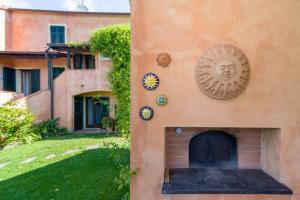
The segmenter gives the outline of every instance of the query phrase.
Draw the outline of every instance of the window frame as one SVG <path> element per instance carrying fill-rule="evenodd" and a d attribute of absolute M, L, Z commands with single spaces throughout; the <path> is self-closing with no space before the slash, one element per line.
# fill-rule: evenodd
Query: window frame
<path fill-rule="evenodd" d="M 72 68 L 75 70 L 80 70 L 84 69 L 84 63 L 85 65 L 84 60 L 84 55 L 79 53 L 75 53 L 73 56 L 73 64 Z M 76 62 L 75 63 L 76 59 L 77 55 L 80 60 L 80 64 L 79 62 L 80 68 L 75 68 Z"/>
<path fill-rule="evenodd" d="M 48 43 L 51 44 L 51 26 L 60 26 L 64 27 L 64 31 L 65 29 L 64 34 L 65 41 L 64 43 L 65 45 L 68 41 L 67 32 L 67 25 L 65 24 L 48 24 Z"/>
<path fill-rule="evenodd" d="M 85 59 L 85 69 L 95 69 L 96 67 L 96 56 L 91 54 L 87 55 L 84 55 Z M 93 58 L 93 63 L 94 61 L 93 65 L 94 64 L 93 68 L 89 68 L 90 60 L 88 59 Z"/>
<path fill-rule="evenodd" d="M 105 55 L 100 53 L 100 57 L 101 61 L 109 61 L 112 59 L 109 57 L 105 56 Z"/>
<path fill-rule="evenodd" d="M 52 74 L 53 76 L 53 80 L 60 76 L 65 70 L 66 72 L 67 67 L 66 69 L 66 66 L 53 66 L 53 70 L 56 69 L 62 69 L 64 70 L 60 73 L 55 77 L 54 78 L 54 73 Z"/>

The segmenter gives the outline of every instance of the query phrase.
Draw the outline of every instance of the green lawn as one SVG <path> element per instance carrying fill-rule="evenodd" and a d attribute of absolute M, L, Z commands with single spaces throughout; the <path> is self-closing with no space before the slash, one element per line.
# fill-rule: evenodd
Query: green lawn
<path fill-rule="evenodd" d="M 89 200 L 99 199 L 106 200 L 120 200 L 122 195 L 117 189 L 118 186 L 113 181 L 118 176 L 119 170 L 110 158 L 110 154 L 114 151 L 122 155 L 129 155 L 129 147 L 124 139 L 116 136 L 101 136 L 97 135 L 81 136 L 73 136 L 56 137 L 30 144 L 22 145 L 0 152 L 0 164 L 10 162 L 7 166 L 0 168 L 0 199 L 3 200 Z M 124 148 L 114 149 L 108 148 L 103 145 L 104 142 L 110 142 L 110 140 L 126 146 Z M 36 156 L 36 160 L 29 163 L 22 163 L 22 161 Z M 72 150 L 80 150 L 78 151 L 63 156 L 64 152 Z M 56 157 L 49 159 L 45 158 L 54 153 Z M 88 146 L 96 148 L 98 144 L 99 148 L 95 149 L 87 150 Z"/>

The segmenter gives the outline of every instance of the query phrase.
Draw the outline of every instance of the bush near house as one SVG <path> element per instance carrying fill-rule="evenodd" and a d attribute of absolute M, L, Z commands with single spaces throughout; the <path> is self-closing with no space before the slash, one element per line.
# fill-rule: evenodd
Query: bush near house
<path fill-rule="evenodd" d="M 95 31 L 92 35 L 90 41 L 90 49 L 95 53 L 101 53 L 110 57 L 112 61 L 113 65 L 112 70 L 108 73 L 108 77 L 111 84 L 113 94 L 117 97 L 118 105 L 116 115 L 117 122 L 116 127 L 120 133 L 122 135 L 128 138 L 130 131 L 130 25 L 113 25 L 107 27 L 101 28 Z M 129 161 L 125 164 L 118 165 L 121 170 L 118 178 L 114 181 L 119 185 L 118 190 L 122 191 L 123 195 L 121 200 L 128 200 L 130 195 L 129 191 L 130 181 L 130 177 L 136 173 L 131 171 L 129 165 Z M 113 159 L 115 163 L 119 163 L 120 156 L 116 156 L 112 155 Z"/>
<path fill-rule="evenodd" d="M 114 182 L 118 187 L 118 191 L 121 192 L 122 196 L 123 197 L 119 200 L 129 200 L 130 198 L 130 182 L 131 176 L 135 175 L 137 173 L 132 171 L 131 172 L 129 164 L 130 158 L 129 152 L 126 152 L 120 153 L 116 150 L 121 149 L 126 149 L 129 145 L 128 141 L 125 143 L 119 143 L 115 141 L 109 141 L 111 142 L 106 142 L 105 141 L 104 146 L 109 149 L 114 149 L 114 151 L 113 151 L 108 155 L 110 159 L 109 159 L 118 170 L 119 171 L 119 175 L 115 178 Z"/>
<path fill-rule="evenodd" d="M 36 133 L 37 134 L 38 134 L 43 138 L 47 138 L 50 136 L 60 135 L 64 135 L 69 133 L 68 129 L 64 127 L 59 127 L 58 124 L 59 118 L 54 118 L 56 119 L 50 119 L 34 125 L 34 129 Z"/>
<path fill-rule="evenodd" d="M 103 117 L 102 121 L 102 125 L 104 129 L 105 128 L 107 131 L 111 131 L 115 130 L 116 122 L 116 120 L 114 118 L 110 117 Z"/>
<path fill-rule="evenodd" d="M 0 108 L 0 150 L 4 148 L 7 145 L 13 142 L 22 143 L 27 143 L 38 140 L 46 138 L 50 136 L 57 135 L 64 135 L 69 133 L 67 129 L 63 127 L 62 128 L 58 126 L 58 122 L 59 118 L 47 120 L 39 123 L 35 123 L 35 116 L 26 109 L 18 106 L 15 102 L 9 102 Z"/>
<path fill-rule="evenodd" d="M 110 81 L 112 88 L 112 93 L 116 96 L 118 103 L 116 119 L 117 119 L 117 128 L 120 133 L 124 136 L 129 136 L 130 128 L 130 25 L 113 25 L 107 27 L 101 28 L 97 30 L 93 33 L 89 42 L 92 52 L 105 54 L 111 58 L 113 65 L 112 70 L 108 73 L 108 77 Z"/>
<path fill-rule="evenodd" d="M 33 124 L 35 120 L 35 119 L 34 115 L 25 109 L 23 108 L 18 108 L 15 103 L 10 102 L 0 107 L 0 150 L 4 148 L 4 146 L 5 146 L 10 143 L 15 142 L 27 143 L 35 140 L 39 140 L 41 137 L 34 131 Z"/>

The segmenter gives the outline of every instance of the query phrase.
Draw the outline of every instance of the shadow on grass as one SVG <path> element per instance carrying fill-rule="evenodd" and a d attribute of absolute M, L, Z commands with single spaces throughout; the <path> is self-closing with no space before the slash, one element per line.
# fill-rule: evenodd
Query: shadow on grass
<path fill-rule="evenodd" d="M 89 150 L 74 156 L 46 166 L 0 182 L 0 199 L 3 200 L 69 200 L 92 200 L 96 199 L 103 200 L 117 200 L 121 199 L 122 194 L 117 190 L 118 186 L 113 182 L 119 173 L 119 170 L 110 159 L 109 154 L 113 151 L 118 151 L 116 153 L 123 155 L 129 155 L 129 149 L 114 149 L 100 148 L 102 149 Z"/>
<path fill-rule="evenodd" d="M 104 133 L 99 134 L 97 133 L 84 133 L 86 134 L 78 133 L 74 133 L 70 134 L 54 136 L 51 136 L 43 140 L 63 140 L 78 139 L 87 138 L 91 139 L 108 138 L 112 138 L 121 137 L 120 135 L 116 133 L 112 133 L 108 134 Z"/>

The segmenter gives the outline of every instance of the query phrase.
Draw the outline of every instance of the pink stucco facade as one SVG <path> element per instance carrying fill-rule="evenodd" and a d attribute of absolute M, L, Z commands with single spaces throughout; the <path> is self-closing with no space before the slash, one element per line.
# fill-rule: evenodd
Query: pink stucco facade
<path fill-rule="evenodd" d="M 93 31 L 99 28 L 114 24 L 129 24 L 129 14 L 125 13 L 99 13 L 34 10 L 7 8 L 0 8 L 0 54 L 9 52 L 26 53 L 37 53 L 42 54 L 47 48 L 47 44 L 50 43 L 50 25 L 57 25 L 65 27 L 65 43 L 72 42 L 84 42 L 88 41 L 90 36 Z M 48 65 L 46 57 L 41 56 L 37 58 L 28 58 L 17 56 L 6 56 L 0 55 L 0 89 L 3 95 L 0 94 L 1 105 L 8 100 L 17 100 L 21 105 L 26 107 L 35 114 L 38 120 L 45 120 L 50 118 L 51 106 L 51 94 L 49 88 L 49 82 Z M 103 60 L 99 53 L 95 57 L 95 69 L 73 69 L 74 61 L 71 57 L 71 69 L 68 69 L 66 57 L 52 59 L 53 67 L 59 67 L 66 70 L 56 78 L 53 83 L 54 89 L 53 105 L 54 117 L 60 117 L 60 125 L 74 130 L 74 96 L 79 95 L 83 97 L 104 96 L 110 97 L 110 101 L 112 108 L 117 103 L 111 92 L 106 75 L 111 68 L 111 61 Z M 40 91 L 23 98 L 23 71 L 33 70 L 38 68 L 40 75 Z M 14 69 L 16 74 L 15 92 L 3 91 L 3 67 L 8 67 Z M 114 116 L 112 109 L 109 115 Z"/>
<path fill-rule="evenodd" d="M 112 24 L 118 24 L 129 23 L 129 14 L 112 14 L 90 13 L 50 11 L 40 11 L 16 9 L 7 9 L 6 11 L 1 10 L 0 23 L 6 23 L 5 29 L 0 29 L 5 31 L 5 46 L 2 50 L 29 51 L 42 51 L 46 49 L 46 44 L 50 42 L 49 29 L 49 25 L 53 25 L 57 24 L 66 26 L 66 42 L 72 41 L 73 42 L 77 41 L 80 42 L 88 41 L 90 35 L 93 30 Z M 3 36 L 0 32 L 0 37 Z M 4 40 L 1 37 L 0 40 Z M 3 20 L 4 15 L 5 19 Z"/>
<path fill-rule="evenodd" d="M 74 115 L 73 117 L 74 109 L 74 105 L 73 97 L 77 95 L 88 95 L 89 93 L 93 96 L 107 96 L 111 98 L 111 105 L 115 105 L 116 101 L 111 92 L 107 78 L 107 73 L 111 67 L 109 66 L 101 65 L 102 62 L 99 62 L 95 69 L 83 70 L 67 70 L 58 77 L 54 82 L 54 103 L 55 101 L 54 109 L 54 113 L 55 117 L 60 117 L 60 125 L 71 128 L 74 127 Z M 113 115 L 113 113 L 110 114 Z"/>
<path fill-rule="evenodd" d="M 131 188 L 131 199 L 136 200 L 271 200 L 300 200 L 300 163 L 298 158 L 300 151 L 299 121 L 300 117 L 300 86 L 299 82 L 300 70 L 298 66 L 300 61 L 300 25 L 300 2 L 296 0 L 281 1 L 265 0 L 231 0 L 227 1 L 213 0 L 191 0 L 179 1 L 169 0 L 165 1 L 157 0 L 132 0 L 131 16 L 132 22 L 131 105 L 132 142 L 131 159 L 131 168 L 138 173 L 132 177 Z M 290 187 L 293 191 L 293 195 L 264 195 L 184 194 L 180 195 L 172 194 L 162 194 L 161 191 L 167 160 L 166 130 L 172 129 L 174 134 L 174 127 L 182 127 L 185 134 L 191 128 L 199 130 L 203 128 L 213 129 L 228 128 L 258 128 L 263 129 L 261 133 L 261 153 L 260 168 L 267 172 L 279 181 Z M 195 76 L 196 66 L 200 57 L 205 50 L 218 44 L 225 44 L 235 45 L 243 51 L 248 58 L 251 69 L 251 75 L 248 85 L 243 93 L 237 97 L 229 100 L 218 100 L 210 98 L 201 91 L 197 84 Z M 143 75 L 150 72 L 156 73 L 160 79 L 160 86 L 155 91 L 148 91 L 143 88 L 141 81 Z M 167 51 L 172 58 L 171 66 L 164 68 L 156 64 L 157 54 Z M 154 110 L 154 118 L 149 121 L 143 121 L 139 115 L 140 108 L 146 105 L 151 106 Z M 154 100 L 160 94 L 164 94 L 169 98 L 169 103 L 163 107 L 156 105 Z"/>

